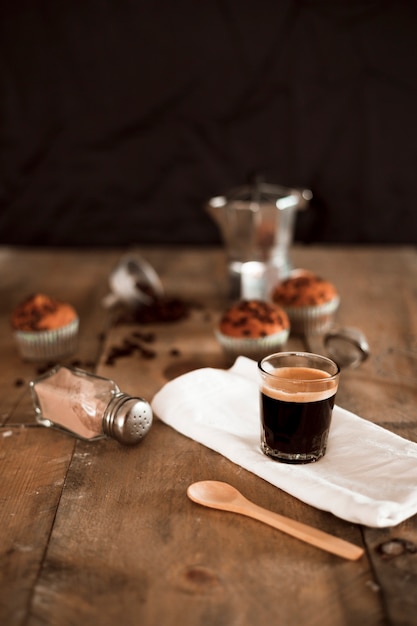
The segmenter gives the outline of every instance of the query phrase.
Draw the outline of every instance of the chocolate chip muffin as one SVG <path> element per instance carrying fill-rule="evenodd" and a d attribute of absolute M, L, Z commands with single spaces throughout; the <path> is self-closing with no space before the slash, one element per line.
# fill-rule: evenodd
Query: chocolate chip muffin
<path fill-rule="evenodd" d="M 225 311 L 220 320 L 216 332 L 216 337 L 228 357 L 235 357 L 242 355 L 257 359 L 267 354 L 280 350 L 287 341 L 290 330 L 290 323 L 286 313 L 279 305 L 261 300 L 251 299 L 253 300 L 241 300 L 234 304 Z"/>
<path fill-rule="evenodd" d="M 334 285 L 330 282 L 306 270 L 296 270 L 286 279 L 274 287 L 271 294 L 272 301 L 282 307 L 286 312 L 290 320 L 292 333 L 301 335 L 306 334 L 320 334 L 326 332 L 333 324 L 335 315 L 340 303 L 340 297 Z"/>
<path fill-rule="evenodd" d="M 78 335 L 79 319 L 75 310 L 71 305 L 41 293 L 37 293 L 28 297 L 16 306 L 11 315 L 11 324 L 20 354 L 26 360 L 40 360 L 53 359 L 70 354 L 75 350 Z"/>

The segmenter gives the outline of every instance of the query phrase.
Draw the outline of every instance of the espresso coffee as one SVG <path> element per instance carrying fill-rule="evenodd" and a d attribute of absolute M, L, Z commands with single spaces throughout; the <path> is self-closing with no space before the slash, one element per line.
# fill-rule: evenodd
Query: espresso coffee
<path fill-rule="evenodd" d="M 275 369 L 261 387 L 261 446 L 266 455 L 291 463 L 304 463 L 318 460 L 325 454 L 337 386 L 337 382 L 326 371 L 308 367 L 284 367 Z"/>

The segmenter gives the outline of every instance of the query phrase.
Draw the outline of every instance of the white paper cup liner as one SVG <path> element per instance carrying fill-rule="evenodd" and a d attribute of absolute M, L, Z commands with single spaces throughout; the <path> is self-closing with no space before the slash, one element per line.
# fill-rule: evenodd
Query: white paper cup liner
<path fill-rule="evenodd" d="M 65 326 L 60 328 L 50 330 L 28 331 L 14 331 L 17 346 L 21 356 L 24 360 L 35 361 L 53 359 L 69 355 L 75 351 L 77 346 L 79 323 L 78 318 Z"/>
<path fill-rule="evenodd" d="M 326 303 L 314 306 L 292 307 L 285 306 L 284 308 L 290 320 L 291 327 L 291 331 L 294 335 L 321 334 L 325 333 L 333 326 L 335 314 L 340 304 L 340 298 L 338 297 Z"/>
<path fill-rule="evenodd" d="M 258 359 L 269 354 L 279 351 L 285 344 L 289 335 L 290 329 L 288 328 L 277 333 L 259 338 L 239 338 L 227 336 L 216 330 L 215 335 L 218 341 L 222 347 L 226 355 L 230 357 L 245 356 L 254 359 Z"/>

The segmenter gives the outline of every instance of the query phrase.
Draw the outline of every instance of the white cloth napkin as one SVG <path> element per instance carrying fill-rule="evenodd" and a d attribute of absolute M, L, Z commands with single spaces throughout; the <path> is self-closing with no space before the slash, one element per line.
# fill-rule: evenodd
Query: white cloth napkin
<path fill-rule="evenodd" d="M 230 370 L 208 368 L 198 369 L 170 381 L 156 394 L 152 402 L 153 411 L 164 422 L 183 434 L 218 452 L 233 462 L 250 471 L 302 501 L 348 521 L 374 527 L 393 526 L 417 513 L 417 444 L 404 439 L 337 406 L 334 409 L 326 455 L 316 463 L 301 465 L 289 465 L 272 460 L 262 453 L 260 447 L 260 426 L 257 363 L 240 356 Z"/>

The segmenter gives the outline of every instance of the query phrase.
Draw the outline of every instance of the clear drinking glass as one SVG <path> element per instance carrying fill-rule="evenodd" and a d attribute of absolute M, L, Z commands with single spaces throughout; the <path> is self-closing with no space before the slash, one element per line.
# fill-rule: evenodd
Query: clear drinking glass
<path fill-rule="evenodd" d="M 332 415 L 339 380 L 340 370 L 337 364 L 329 358 L 317 354 L 302 352 L 283 352 L 270 355 L 261 360 L 258 365 L 260 376 L 261 450 L 268 456 L 276 460 L 288 463 L 307 463 L 316 461 L 325 455 Z"/>

